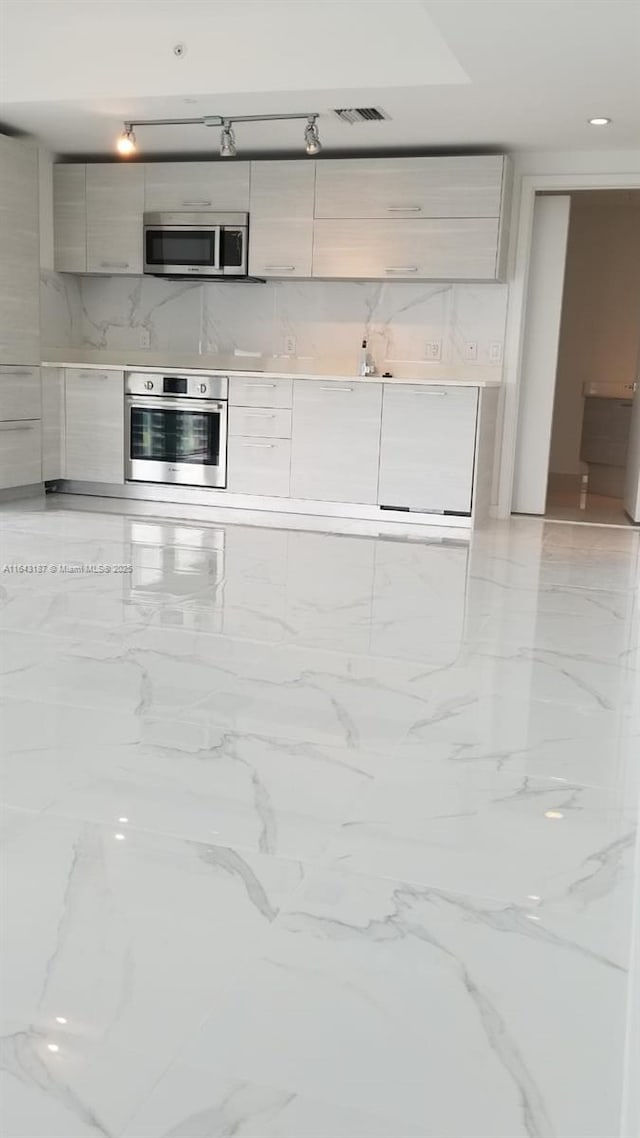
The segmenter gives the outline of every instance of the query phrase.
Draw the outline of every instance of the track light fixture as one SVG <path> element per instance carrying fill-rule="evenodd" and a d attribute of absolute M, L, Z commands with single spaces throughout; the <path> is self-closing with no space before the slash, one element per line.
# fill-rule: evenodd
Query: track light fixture
<path fill-rule="evenodd" d="M 134 132 L 130 123 L 125 123 L 123 131 L 118 138 L 116 145 L 118 153 L 124 157 L 128 157 L 136 151 L 136 141 Z"/>
<path fill-rule="evenodd" d="M 265 122 L 306 120 L 304 135 L 305 152 L 310 156 L 318 154 L 322 149 L 317 122 L 319 116 L 317 112 L 305 113 L 262 115 L 241 115 L 230 118 L 226 116 L 210 115 L 193 118 L 143 120 L 125 122 L 123 131 L 117 140 L 116 149 L 121 156 L 129 158 L 136 150 L 136 141 L 132 127 L 199 125 L 221 127 L 220 148 L 220 156 L 224 158 L 234 158 L 237 153 L 234 129 L 234 124 L 245 122 Z"/>
<path fill-rule="evenodd" d="M 313 156 L 319 153 L 321 149 L 321 145 L 317 123 L 317 115 L 313 115 L 308 117 L 308 122 L 304 132 L 305 148 L 307 154 Z"/>
<path fill-rule="evenodd" d="M 223 123 L 223 127 L 221 132 L 220 145 L 220 156 L 224 158 L 235 157 L 237 153 L 235 142 L 235 135 L 230 120 L 226 119 Z"/>

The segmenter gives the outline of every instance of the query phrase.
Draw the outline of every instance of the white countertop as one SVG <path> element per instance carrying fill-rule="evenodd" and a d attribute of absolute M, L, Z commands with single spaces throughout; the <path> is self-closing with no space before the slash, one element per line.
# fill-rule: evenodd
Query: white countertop
<path fill-rule="evenodd" d="M 359 382 L 402 382 L 416 384 L 444 384 L 454 386 L 493 387 L 501 384 L 501 368 L 478 365 L 452 366 L 437 364 L 403 361 L 388 361 L 384 368 L 392 373 L 391 378 L 378 375 L 358 378 L 344 360 L 236 355 L 231 356 L 179 353 L 161 353 L 145 350 L 94 350 L 66 348 L 50 352 L 48 359 L 43 361 L 43 366 L 96 369 L 168 371 L 173 370 L 219 374 L 276 378 L 282 376 L 299 379 L 351 380 L 357 378 Z"/>

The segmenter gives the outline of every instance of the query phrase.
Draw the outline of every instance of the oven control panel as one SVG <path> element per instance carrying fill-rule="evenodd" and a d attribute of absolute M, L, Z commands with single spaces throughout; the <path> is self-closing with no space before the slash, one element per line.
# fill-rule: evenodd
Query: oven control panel
<path fill-rule="evenodd" d="M 125 372 L 125 391 L 127 395 L 168 396 L 201 399 L 228 399 L 228 377 L 176 372 L 137 372 Z"/>

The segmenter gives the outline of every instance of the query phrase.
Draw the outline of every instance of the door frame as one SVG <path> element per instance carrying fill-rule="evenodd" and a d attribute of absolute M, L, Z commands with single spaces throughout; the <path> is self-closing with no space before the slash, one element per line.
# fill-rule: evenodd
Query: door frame
<path fill-rule="evenodd" d="M 496 512 L 497 518 L 510 518 L 512 509 L 524 338 L 527 312 L 527 295 L 532 243 L 535 193 L 550 191 L 569 193 L 580 190 L 615 189 L 640 189 L 640 173 L 629 173 L 557 174 L 537 174 L 523 175 L 520 182 L 520 193 L 515 195 L 513 220 L 517 219 L 515 247 L 510 284 L 505 342 L 503 387 L 504 391 L 502 440 Z"/>

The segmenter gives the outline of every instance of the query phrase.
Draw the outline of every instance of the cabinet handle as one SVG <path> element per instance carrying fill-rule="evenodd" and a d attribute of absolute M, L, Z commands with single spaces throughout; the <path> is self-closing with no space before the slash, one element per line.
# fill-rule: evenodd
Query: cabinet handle
<path fill-rule="evenodd" d="M 33 374 L 32 370 L 27 368 L 19 369 L 9 369 L 5 368 L 0 369 L 0 375 L 25 376 Z"/>
<path fill-rule="evenodd" d="M 250 443 L 247 442 L 239 444 L 245 448 L 274 449 L 275 444 L 267 443 Z"/>
<path fill-rule="evenodd" d="M 296 267 L 295 265 L 288 265 L 266 264 L 265 266 L 265 270 L 289 272 L 295 271 Z"/>
<path fill-rule="evenodd" d="M 255 417 L 269 419 L 273 419 L 277 416 L 273 413 L 258 411 L 247 411 L 245 413 L 246 417 Z"/>
<path fill-rule="evenodd" d="M 418 272 L 418 266 L 412 265 L 414 266 L 392 266 L 384 268 L 385 273 L 414 273 Z"/>
<path fill-rule="evenodd" d="M 417 390 L 413 389 L 411 393 L 423 396 L 425 395 L 435 397 L 446 397 L 449 393 L 445 391 L 434 391 L 426 389 L 421 389 Z"/>
<path fill-rule="evenodd" d="M 354 389 L 351 387 L 339 387 L 331 385 L 332 386 L 321 386 L 320 390 L 326 391 L 337 392 L 352 393 Z"/>
<path fill-rule="evenodd" d="M 112 261 L 101 261 L 100 263 L 101 267 L 106 268 L 115 268 L 124 269 L 129 267 L 129 262 Z"/>
<path fill-rule="evenodd" d="M 0 422 L 0 431 L 8 431 L 29 430 L 34 429 L 37 421 L 28 421 L 6 422 Z"/>
<path fill-rule="evenodd" d="M 412 212 L 414 213 L 422 211 L 422 206 L 418 205 L 392 205 L 387 208 L 388 212 Z"/>
<path fill-rule="evenodd" d="M 182 206 L 189 207 L 198 207 L 211 206 L 211 200 L 186 200 L 182 202 Z"/>
<path fill-rule="evenodd" d="M 275 389 L 276 384 L 272 383 L 247 383 L 244 385 L 248 388 L 271 389 Z"/>

